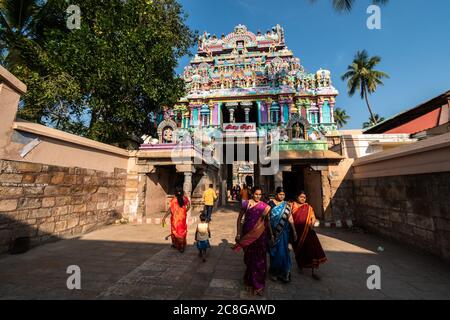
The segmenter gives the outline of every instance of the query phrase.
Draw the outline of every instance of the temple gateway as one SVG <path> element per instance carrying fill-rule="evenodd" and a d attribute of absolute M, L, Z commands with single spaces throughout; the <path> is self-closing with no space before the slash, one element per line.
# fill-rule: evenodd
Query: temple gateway
<path fill-rule="evenodd" d="M 138 210 L 143 217 L 157 215 L 166 210 L 167 204 L 177 185 L 183 185 L 186 193 L 191 197 L 195 212 L 202 209 L 201 196 L 208 184 L 212 182 L 220 193 L 220 204 L 226 204 L 228 191 L 238 182 L 261 186 L 266 194 L 272 194 L 277 186 L 284 186 L 289 199 L 298 190 L 305 190 L 309 196 L 309 201 L 315 208 L 318 217 L 325 218 L 331 215 L 329 206 L 330 200 L 329 181 L 330 167 L 338 165 L 343 157 L 329 150 L 328 138 L 336 133 L 333 111 L 338 91 L 333 87 L 330 71 L 321 69 L 314 73 L 307 73 L 300 60 L 286 47 L 284 29 L 278 25 L 265 33 L 252 33 L 243 25 L 237 25 L 232 33 L 219 37 L 205 33 L 199 37 L 197 54 L 185 68 L 183 76 L 186 86 L 187 95 L 171 108 L 165 107 L 162 121 L 156 124 L 158 137 L 144 143 L 136 154 L 136 163 L 138 170 L 144 177 L 140 183 L 142 197 Z M 277 162 L 276 170 L 271 174 L 263 174 L 264 168 L 271 166 L 270 161 Z M 182 158 L 176 159 L 181 152 Z"/>

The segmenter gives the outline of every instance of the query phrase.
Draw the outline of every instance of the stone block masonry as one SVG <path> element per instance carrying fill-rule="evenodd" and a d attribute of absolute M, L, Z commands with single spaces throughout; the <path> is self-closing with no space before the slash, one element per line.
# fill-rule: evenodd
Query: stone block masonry
<path fill-rule="evenodd" d="M 24 162 L 4 160 L 0 160 L 0 253 L 7 252 L 12 242 L 19 237 L 29 237 L 33 246 L 55 239 L 70 237 L 88 232 L 113 222 L 124 215 L 124 211 L 127 179 L 127 172 L 123 169 L 117 169 L 113 172 L 106 172 L 80 168 L 55 166 Z"/>
<path fill-rule="evenodd" d="M 373 232 L 422 249 L 450 261 L 450 171 L 440 173 L 432 173 L 400 176 L 378 177 L 350 180 L 345 181 L 341 186 L 334 201 L 334 211 L 351 211 L 354 215 L 358 225 L 362 226 Z"/>

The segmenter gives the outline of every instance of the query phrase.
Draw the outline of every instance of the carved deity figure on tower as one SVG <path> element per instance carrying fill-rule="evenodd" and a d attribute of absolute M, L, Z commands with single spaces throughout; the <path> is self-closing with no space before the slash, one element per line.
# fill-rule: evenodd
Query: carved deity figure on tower
<path fill-rule="evenodd" d="M 173 129 L 170 127 L 168 127 L 164 129 L 163 134 L 163 143 L 172 143 L 173 141 Z"/>
<path fill-rule="evenodd" d="M 297 122 L 296 122 L 293 127 L 293 138 L 298 139 L 300 139 L 302 134 L 302 132 L 300 124 Z"/>

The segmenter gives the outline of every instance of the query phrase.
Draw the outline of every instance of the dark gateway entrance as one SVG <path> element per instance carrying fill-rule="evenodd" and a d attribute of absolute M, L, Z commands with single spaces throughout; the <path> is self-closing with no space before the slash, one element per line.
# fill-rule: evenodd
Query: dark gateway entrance
<path fill-rule="evenodd" d="M 299 191 L 305 190 L 303 169 L 300 169 L 302 170 L 291 172 L 283 172 L 283 187 L 286 194 L 286 200 L 291 201 L 295 200 L 296 196 Z"/>
<path fill-rule="evenodd" d="M 246 123 L 245 118 L 245 111 L 243 106 L 240 105 L 235 109 L 234 116 L 235 123 Z M 257 105 L 254 101 L 251 107 L 250 106 L 249 118 L 249 122 L 258 124 L 257 107 Z M 228 108 L 224 105 L 223 105 L 221 109 L 222 109 L 222 115 L 223 123 L 230 123 L 230 116 Z"/>

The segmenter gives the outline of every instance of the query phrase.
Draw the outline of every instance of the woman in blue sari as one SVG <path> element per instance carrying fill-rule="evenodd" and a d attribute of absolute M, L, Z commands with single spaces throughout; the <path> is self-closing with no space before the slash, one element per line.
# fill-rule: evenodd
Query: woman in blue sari
<path fill-rule="evenodd" d="M 290 282 L 290 273 L 292 265 L 289 248 L 289 244 L 290 234 L 295 241 L 297 237 L 291 212 L 291 207 L 289 203 L 285 201 L 285 194 L 282 187 L 278 187 L 276 190 L 276 198 L 270 201 L 269 204 L 271 208 L 270 217 L 271 245 L 270 252 L 270 264 L 269 273 L 272 280 L 279 280 L 285 283 Z"/>

